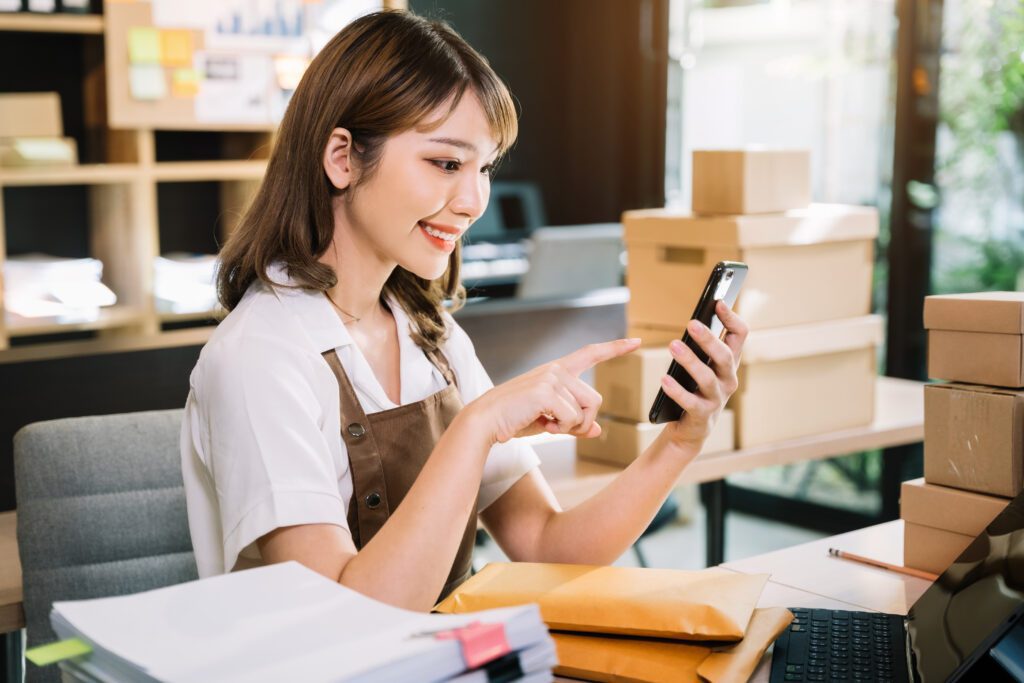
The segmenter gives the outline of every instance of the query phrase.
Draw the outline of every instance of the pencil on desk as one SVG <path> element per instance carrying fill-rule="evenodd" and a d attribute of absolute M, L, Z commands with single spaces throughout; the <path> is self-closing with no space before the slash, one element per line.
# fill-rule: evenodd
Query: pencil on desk
<path fill-rule="evenodd" d="M 828 553 L 832 556 L 857 562 L 920 578 L 928 580 L 933 582 L 938 579 L 938 575 L 915 569 L 891 564 L 881 561 L 851 553 L 834 548 L 829 548 Z"/>

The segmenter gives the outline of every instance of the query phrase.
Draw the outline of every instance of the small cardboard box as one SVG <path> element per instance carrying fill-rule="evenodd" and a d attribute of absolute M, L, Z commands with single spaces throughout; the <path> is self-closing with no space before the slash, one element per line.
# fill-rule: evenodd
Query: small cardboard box
<path fill-rule="evenodd" d="M 627 282 L 631 293 L 626 315 L 630 326 L 675 328 L 681 331 L 691 315 L 715 263 L 724 260 L 743 261 L 751 267 L 735 308 L 753 330 L 860 316 L 869 314 L 873 265 L 874 241 L 878 231 L 877 211 L 867 207 L 818 204 L 807 209 L 779 214 L 718 217 L 696 217 L 661 209 L 630 211 L 623 214 L 624 234 L 628 255 Z"/>
<path fill-rule="evenodd" d="M 38 93 L 10 93 L 0 94 L 0 138 L 44 137 L 57 138 L 63 137 L 63 130 L 59 95 L 55 92 L 42 92 Z"/>
<path fill-rule="evenodd" d="M 931 384 L 924 387 L 925 419 L 924 462 L 925 480 L 929 483 L 1012 498 L 1024 489 L 1024 391 L 1020 391 L 966 384 Z"/>
<path fill-rule="evenodd" d="M 883 325 L 881 317 L 872 315 L 845 320 L 751 332 L 744 347 L 739 374 L 739 388 L 728 403 L 736 415 L 736 448 L 744 448 L 837 430 L 868 425 L 874 419 L 876 363 L 876 351 L 883 338 Z"/>
<path fill-rule="evenodd" d="M 953 562 L 973 541 L 974 537 L 928 526 L 905 522 L 904 527 L 904 565 L 910 567 L 937 574 L 944 572 Z"/>
<path fill-rule="evenodd" d="M 650 446 L 665 427 L 663 424 L 651 424 L 647 422 L 630 422 L 603 416 L 599 419 L 603 432 L 597 438 L 577 440 L 577 455 L 582 458 L 624 466 L 632 462 Z M 705 443 L 701 453 L 706 454 L 722 453 L 733 449 L 734 418 L 731 410 L 724 410 Z"/>
<path fill-rule="evenodd" d="M 693 151 L 692 192 L 693 213 L 711 215 L 728 215 L 770 213 L 805 208 L 811 203 L 810 154 L 805 150 L 744 149 L 740 150 L 697 150 Z"/>
<path fill-rule="evenodd" d="M 925 298 L 924 313 L 924 325 L 928 332 L 928 371 L 930 378 L 1016 388 L 1024 387 L 1024 292 L 990 292 L 969 294 L 930 296 Z"/>
<path fill-rule="evenodd" d="M 661 346 L 639 349 L 629 354 L 606 361 L 595 367 L 595 388 L 602 396 L 601 412 L 606 415 L 630 422 L 648 422 L 650 408 L 661 386 L 661 376 L 666 373 L 673 358 L 666 344 Z"/>

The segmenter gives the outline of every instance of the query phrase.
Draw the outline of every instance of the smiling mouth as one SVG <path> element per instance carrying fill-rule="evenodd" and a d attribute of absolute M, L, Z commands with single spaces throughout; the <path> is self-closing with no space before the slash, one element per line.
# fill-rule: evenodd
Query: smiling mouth
<path fill-rule="evenodd" d="M 434 228 L 421 222 L 418 223 L 420 228 L 430 236 L 445 242 L 453 243 L 457 241 L 460 235 L 457 233 L 451 233 Z"/>

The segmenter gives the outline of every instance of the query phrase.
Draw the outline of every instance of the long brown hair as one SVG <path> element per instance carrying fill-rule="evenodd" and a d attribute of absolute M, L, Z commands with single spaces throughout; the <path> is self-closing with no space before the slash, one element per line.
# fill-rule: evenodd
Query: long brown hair
<path fill-rule="evenodd" d="M 265 176 L 248 210 L 221 250 L 217 282 L 218 297 L 224 309 L 231 311 L 256 279 L 268 282 L 266 270 L 272 262 L 284 262 L 292 279 L 302 288 L 325 291 L 337 284 L 335 269 L 317 260 L 332 243 L 334 232 L 332 197 L 338 193 L 322 168 L 322 154 L 332 131 L 339 126 L 348 129 L 353 138 L 352 152 L 360 166 L 359 185 L 371 177 L 380 160 L 387 137 L 422 125 L 428 114 L 453 97 L 452 110 L 469 88 L 479 99 L 498 143 L 499 157 L 512 145 L 518 132 L 515 107 L 508 89 L 486 61 L 446 23 L 423 18 L 404 11 L 382 11 L 363 16 L 342 29 L 313 59 L 292 97 L 278 131 Z M 425 351 L 435 350 L 444 339 L 443 301 L 450 298 L 453 311 L 465 302 L 465 291 L 460 282 L 461 245 L 456 246 L 444 275 L 436 280 L 424 280 L 398 265 L 385 284 L 382 296 L 393 295 L 411 316 L 413 338 Z"/>

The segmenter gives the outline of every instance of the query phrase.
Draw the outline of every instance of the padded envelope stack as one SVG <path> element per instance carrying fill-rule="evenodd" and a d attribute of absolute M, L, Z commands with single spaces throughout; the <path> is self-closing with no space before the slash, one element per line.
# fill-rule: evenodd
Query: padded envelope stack
<path fill-rule="evenodd" d="M 754 609 L 768 575 L 748 575 L 716 569 L 698 571 L 533 563 L 491 563 L 452 593 L 434 609 L 444 613 L 460 613 L 495 607 L 537 602 L 555 641 L 560 663 L 554 673 L 588 680 L 645 683 L 747 680 L 767 648 L 793 619 L 786 609 Z"/>
<path fill-rule="evenodd" d="M 693 205 L 701 214 L 659 209 L 628 211 L 623 216 L 628 259 L 627 282 L 631 292 L 627 313 L 630 336 L 643 337 L 645 346 L 664 348 L 672 340 L 680 337 L 714 265 L 721 260 L 744 261 L 750 269 L 735 308 L 752 330 L 742 355 L 739 389 L 730 401 L 735 429 L 734 446 L 742 448 L 869 424 L 874 416 L 876 353 L 884 332 L 881 318 L 870 315 L 874 244 L 878 231 L 877 211 L 868 207 L 809 203 L 809 154 L 798 151 L 724 150 L 694 152 Z M 658 363 L 659 375 L 667 369 L 666 361 Z M 597 366 L 599 391 L 603 366 Z M 654 395 L 644 398 L 646 412 Z"/>

